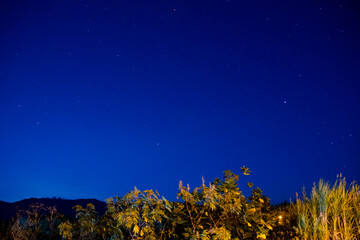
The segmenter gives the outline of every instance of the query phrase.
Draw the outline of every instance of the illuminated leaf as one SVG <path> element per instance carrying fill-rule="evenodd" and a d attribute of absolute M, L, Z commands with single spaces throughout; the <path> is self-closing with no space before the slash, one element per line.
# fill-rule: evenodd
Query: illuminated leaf
<path fill-rule="evenodd" d="M 242 171 L 244 175 L 250 175 L 251 171 L 248 170 L 250 169 L 244 166 L 242 168 L 241 166 L 241 171 Z"/>
<path fill-rule="evenodd" d="M 133 229 L 134 234 L 138 234 L 139 232 L 139 228 L 136 224 Z"/>

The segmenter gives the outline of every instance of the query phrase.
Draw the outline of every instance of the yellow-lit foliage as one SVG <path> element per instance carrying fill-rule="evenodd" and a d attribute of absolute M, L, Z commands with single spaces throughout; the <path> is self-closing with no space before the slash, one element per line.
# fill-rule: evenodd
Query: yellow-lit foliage
<path fill-rule="evenodd" d="M 334 185 L 332 186 L 328 183 L 321 180 L 312 189 L 310 198 L 307 197 L 304 190 L 302 198 L 297 197 L 297 201 L 294 205 L 294 211 L 298 219 L 297 228 L 297 232 L 300 239 L 308 240 L 347 240 L 360 239 L 360 195 L 359 186 L 353 183 L 347 188 L 345 179 L 340 175 Z"/>
<path fill-rule="evenodd" d="M 77 215 L 77 221 L 73 223 L 67 222 L 60 225 L 60 233 L 64 239 L 135 239 L 139 240 L 185 239 L 213 240 L 248 239 L 266 239 L 269 232 L 272 228 L 273 219 L 269 213 L 270 204 L 268 198 L 264 197 L 258 188 L 252 189 L 252 194 L 249 198 L 245 197 L 238 187 L 239 176 L 229 171 L 225 171 L 223 180 L 217 178 L 206 186 L 204 178 L 201 186 L 191 190 L 189 186 L 183 186 L 181 180 L 179 185 L 178 202 L 170 202 L 152 190 L 141 191 L 136 188 L 124 196 L 107 199 L 107 212 L 101 219 L 95 214 L 93 206 L 89 204 L 86 210 L 79 206 L 76 207 Z M 250 175 L 249 168 L 242 167 L 243 175 Z"/>
<path fill-rule="evenodd" d="M 360 207 L 359 186 L 353 183 L 347 188 L 345 178 L 339 177 L 333 186 L 321 180 L 313 189 L 309 199 L 304 191 L 302 199 L 298 197 L 296 203 L 284 205 L 270 209 L 270 203 L 268 198 L 264 196 L 259 188 L 254 188 L 252 183 L 247 184 L 252 190 L 251 196 L 246 198 L 238 186 L 239 176 L 230 171 L 225 171 L 222 179 L 217 178 L 212 182 L 206 185 L 204 179 L 199 187 L 191 189 L 189 185 L 184 186 L 182 182 L 179 183 L 178 201 L 170 202 L 152 190 L 141 191 L 136 188 L 124 196 L 107 199 L 107 212 L 100 218 L 91 204 L 85 209 L 79 206 L 76 207 L 77 214 L 75 222 L 65 222 L 60 225 L 60 233 L 64 239 L 99 239 L 166 240 L 170 239 L 175 240 L 189 239 L 194 240 L 246 240 L 264 239 L 289 240 L 349 240 L 360 239 Z M 244 175 L 250 175 L 249 168 L 243 167 L 242 171 Z"/>
<path fill-rule="evenodd" d="M 166 235 L 164 225 L 167 219 L 166 213 L 172 212 L 170 202 L 163 198 L 160 199 L 158 193 L 151 190 L 140 191 L 135 187 L 133 191 L 130 192 L 121 198 L 117 197 L 113 198 L 107 200 L 108 204 L 108 213 L 111 218 L 115 220 L 116 226 L 123 229 L 129 237 L 129 239 L 164 239 Z"/>
<path fill-rule="evenodd" d="M 268 231 L 272 229 L 269 212 L 270 205 L 268 199 L 262 195 L 261 189 L 253 189 L 251 197 L 246 199 L 238 187 L 239 176 L 229 171 L 225 171 L 223 180 L 217 179 L 212 183 L 207 186 L 204 180 L 201 186 L 191 191 L 189 185 L 185 187 L 180 181 L 178 197 L 183 201 L 182 214 L 182 218 L 185 220 L 183 236 L 186 239 L 266 239 Z M 244 167 L 242 170 L 245 176 L 250 173 L 249 169 Z"/>
<path fill-rule="evenodd" d="M 64 222 L 59 225 L 60 234 L 64 239 L 75 240 L 87 240 L 98 239 L 99 231 L 98 231 L 100 219 L 97 213 L 93 204 L 89 203 L 85 209 L 79 205 L 75 206 L 76 212 L 76 217 L 77 221 L 73 224 L 68 221 Z"/>

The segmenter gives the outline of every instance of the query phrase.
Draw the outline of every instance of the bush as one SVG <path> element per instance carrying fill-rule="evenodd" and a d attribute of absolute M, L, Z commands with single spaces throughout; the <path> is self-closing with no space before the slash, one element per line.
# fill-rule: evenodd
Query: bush
<path fill-rule="evenodd" d="M 254 188 L 250 197 L 246 199 L 238 187 L 239 176 L 229 171 L 225 171 L 223 179 L 216 179 L 207 186 L 204 180 L 200 187 L 194 188 L 191 192 L 189 186 L 185 187 L 180 180 L 178 198 L 181 202 L 170 202 L 152 190 L 139 191 L 137 188 L 122 197 L 111 198 L 107 200 L 107 212 L 100 220 L 93 206 L 89 205 L 85 210 L 77 205 L 77 221 L 73 223 L 65 222 L 60 225 L 60 233 L 64 239 L 182 239 L 219 239 L 223 240 L 230 239 L 265 239 L 274 222 L 270 212 L 270 203 L 268 198 L 264 196 L 259 188 Z M 249 174 L 249 169 L 244 167 L 242 170 L 245 176 Z"/>

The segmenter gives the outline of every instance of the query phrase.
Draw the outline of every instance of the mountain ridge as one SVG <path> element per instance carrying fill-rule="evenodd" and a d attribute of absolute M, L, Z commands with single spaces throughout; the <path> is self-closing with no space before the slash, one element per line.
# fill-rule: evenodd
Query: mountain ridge
<path fill-rule="evenodd" d="M 23 210 L 27 210 L 30 204 L 39 203 L 44 204 L 44 206 L 49 207 L 55 206 L 58 212 L 66 217 L 74 218 L 76 214 L 75 208 L 73 209 L 76 205 L 80 205 L 85 208 L 88 203 L 92 203 L 95 207 L 95 210 L 101 215 L 105 214 L 106 208 L 106 203 L 97 199 L 78 199 L 70 200 L 72 199 L 52 198 L 28 198 L 11 203 L 0 200 L 0 221 L 7 221 L 11 220 L 11 218 L 16 216 L 17 211 L 21 209 Z"/>

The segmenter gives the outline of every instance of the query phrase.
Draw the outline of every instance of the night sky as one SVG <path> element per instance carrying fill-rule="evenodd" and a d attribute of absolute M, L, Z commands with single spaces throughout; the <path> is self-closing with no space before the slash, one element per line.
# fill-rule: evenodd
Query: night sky
<path fill-rule="evenodd" d="M 82 0 L 22 1 L 7 0 L 0 3 L 0 200 L 11 202 L 31 197 L 94 198 L 101 200 L 114 196 L 122 196 L 136 186 L 141 190 L 153 188 L 170 200 L 176 200 L 179 179 L 193 187 L 200 185 L 202 175 L 208 183 L 227 169 L 239 174 L 243 164 L 253 171 L 250 177 L 241 177 L 241 189 L 247 194 L 246 181 L 255 182 L 275 204 L 291 198 L 305 186 L 309 190 L 313 182 L 323 178 L 333 182 L 340 172 L 350 181 L 360 179 L 360 7 L 357 1 L 326 0 L 322 1 L 264 1 L 250 0 L 176 1 L 170 0 L 86 1 Z"/>

